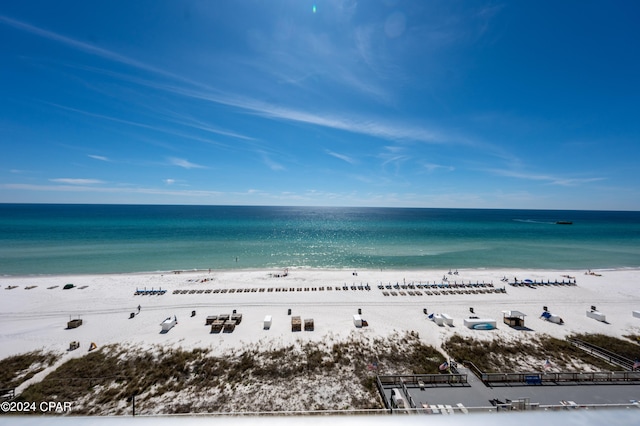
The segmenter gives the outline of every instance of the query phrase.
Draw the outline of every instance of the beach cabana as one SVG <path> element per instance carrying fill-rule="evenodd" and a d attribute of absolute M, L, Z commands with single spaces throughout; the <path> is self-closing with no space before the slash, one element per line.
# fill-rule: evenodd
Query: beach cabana
<path fill-rule="evenodd" d="M 510 310 L 508 311 L 502 311 L 503 315 L 503 322 L 508 325 L 512 327 L 524 327 L 525 322 L 523 318 L 527 315 L 517 310 Z"/>
<path fill-rule="evenodd" d="M 632 311 L 632 316 L 638 318 L 640 318 L 640 310 L 636 310 Z"/>

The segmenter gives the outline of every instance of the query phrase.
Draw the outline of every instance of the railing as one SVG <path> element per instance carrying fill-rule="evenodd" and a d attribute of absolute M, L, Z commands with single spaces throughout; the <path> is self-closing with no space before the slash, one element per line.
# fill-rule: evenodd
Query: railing
<path fill-rule="evenodd" d="M 505 373 L 482 373 L 480 378 L 485 384 L 498 383 L 515 383 L 540 384 L 545 382 L 550 383 L 575 382 L 585 383 L 586 382 L 595 382 L 600 383 L 605 382 L 621 382 L 640 381 L 640 371 L 616 371 L 612 372 L 553 372 Z"/>
<path fill-rule="evenodd" d="M 389 402 L 385 396 L 384 388 L 381 382 L 380 377 L 381 376 L 377 376 L 376 379 L 376 384 L 379 394 L 380 395 L 387 410 L 391 410 L 391 406 Z"/>
<path fill-rule="evenodd" d="M 577 339 L 569 338 L 566 340 L 577 347 L 603 359 L 613 364 L 618 365 L 628 370 L 633 370 L 634 362 L 631 360 L 608 350 L 589 343 Z"/>
<path fill-rule="evenodd" d="M 11 400 L 15 398 L 15 388 L 3 388 L 5 389 L 0 389 L 0 400 L 4 401 Z"/>
<path fill-rule="evenodd" d="M 466 360 L 462 362 L 464 366 L 470 370 L 477 377 L 483 381 L 484 381 L 483 377 L 482 377 L 484 373 L 471 361 Z"/>
<path fill-rule="evenodd" d="M 467 384 L 467 374 L 426 374 L 424 375 L 383 375 L 378 377 L 379 386 L 388 386 L 395 385 L 399 387 L 406 385 L 420 386 L 422 384 L 426 385 L 439 384 L 447 384 L 451 385 L 456 384 Z"/>

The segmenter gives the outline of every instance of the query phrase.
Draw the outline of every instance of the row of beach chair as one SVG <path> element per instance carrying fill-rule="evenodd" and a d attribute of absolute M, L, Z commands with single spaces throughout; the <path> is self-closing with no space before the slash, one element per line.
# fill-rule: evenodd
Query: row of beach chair
<path fill-rule="evenodd" d="M 335 291 L 370 291 L 371 287 L 368 285 L 355 285 L 347 286 L 347 285 L 332 287 L 334 286 L 306 287 L 281 287 L 257 288 L 225 289 L 177 289 L 173 291 L 173 294 L 204 294 L 245 293 L 268 292 L 296 292 Z"/>
<path fill-rule="evenodd" d="M 438 291 L 437 290 L 431 291 L 432 290 L 418 291 L 411 290 L 403 291 L 382 291 L 383 296 L 408 296 L 421 296 L 444 295 L 448 295 L 479 294 L 506 293 L 506 290 L 503 288 L 489 288 L 487 289 L 474 289 L 470 290 L 464 289 L 450 289 Z"/>
<path fill-rule="evenodd" d="M 427 283 L 423 284 L 400 284 L 396 283 L 395 285 L 387 284 L 379 284 L 377 289 L 383 290 L 385 289 L 390 290 L 394 289 L 397 290 L 434 289 L 438 290 L 449 289 L 465 289 L 492 288 L 494 287 L 493 283 L 478 282 L 474 283 L 470 282 L 466 283 L 463 282 L 459 283 L 456 282 L 452 283 L 447 282 L 445 283 L 434 283 L 432 284 Z"/>
<path fill-rule="evenodd" d="M 151 290 L 144 289 L 142 290 L 138 289 L 137 288 L 133 295 L 143 295 L 141 296 L 148 295 L 164 295 L 167 291 L 168 290 L 157 289 L 157 290 L 152 288 Z M 83 288 L 85 287 L 81 287 L 79 288 Z"/>
<path fill-rule="evenodd" d="M 540 281 L 534 281 L 528 280 L 526 281 L 521 281 L 509 282 L 509 285 L 516 287 L 524 287 L 555 286 L 577 286 L 576 280 L 571 281 L 571 280 L 567 281 L 563 280 L 559 282 L 558 280 L 553 281 L 549 280 L 545 282 L 544 280 Z"/>

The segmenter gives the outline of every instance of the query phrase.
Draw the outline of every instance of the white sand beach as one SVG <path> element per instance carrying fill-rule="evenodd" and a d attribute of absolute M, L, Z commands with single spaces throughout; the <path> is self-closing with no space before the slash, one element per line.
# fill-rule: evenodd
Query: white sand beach
<path fill-rule="evenodd" d="M 65 358 L 84 355 L 93 341 L 98 347 L 113 343 L 190 348 L 210 348 L 214 353 L 258 343 L 274 347 L 299 341 L 343 338 L 353 333 L 384 336 L 397 331 L 415 331 L 426 344 L 439 348 L 442 342 L 454 333 L 482 338 L 504 337 L 508 339 L 519 338 L 524 333 L 543 333 L 561 338 L 572 333 L 601 333 L 614 336 L 640 334 L 640 318 L 632 317 L 632 311 L 640 309 L 640 270 L 614 270 L 594 271 L 599 275 L 586 275 L 584 271 L 538 270 L 461 270 L 449 276 L 448 270 L 358 270 L 356 276 L 352 270 L 292 269 L 286 277 L 274 277 L 279 271 L 254 270 L 112 275 L 0 277 L 0 358 L 39 349 L 66 353 Z M 451 282 L 493 283 L 494 287 L 506 287 L 506 293 L 454 294 L 426 295 L 409 295 L 407 290 L 395 290 L 396 296 L 385 296 L 377 285 L 440 283 L 444 275 Z M 231 314 L 234 310 L 243 315 L 242 321 L 232 333 L 212 333 L 204 321 L 208 315 Z M 566 276 L 576 277 L 577 285 L 554 285 L 531 287 L 513 287 L 501 281 L 504 276 L 511 279 L 543 281 L 567 280 Z M 463 326 L 463 319 L 470 317 L 470 306 L 478 317 L 496 319 L 498 329 L 489 331 L 473 330 Z M 526 314 L 526 331 L 512 329 L 501 321 L 505 310 L 517 310 Z M 289 308 L 294 316 L 314 320 L 314 331 L 292 332 Z M 438 326 L 422 312 L 425 308 L 431 313 L 446 313 L 453 318 L 454 326 Z M 544 306 L 564 320 L 562 325 L 539 319 Z M 600 322 L 585 315 L 593 304 L 606 316 L 606 322 Z M 165 318 L 176 316 L 178 325 L 162 334 L 160 324 Z M 359 308 L 369 326 L 356 329 L 352 318 Z M 135 295 L 136 290 L 166 289 L 164 295 Z M 84 322 L 79 328 L 67 329 L 67 321 L 80 317 Z M 67 351 L 71 341 L 80 341 L 80 350 Z M 201 293 L 174 294 L 174 290 L 206 290 Z M 272 316 L 272 326 L 266 330 L 263 321 L 266 315 Z M 66 283 L 74 283 L 74 288 L 63 290 Z M 368 284 L 371 290 L 356 288 Z"/>

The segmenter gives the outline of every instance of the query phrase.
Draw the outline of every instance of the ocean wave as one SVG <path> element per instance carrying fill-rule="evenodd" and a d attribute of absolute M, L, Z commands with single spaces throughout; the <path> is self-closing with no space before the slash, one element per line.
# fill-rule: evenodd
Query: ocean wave
<path fill-rule="evenodd" d="M 531 219 L 512 219 L 513 221 L 518 222 L 526 223 L 545 224 L 556 224 L 556 222 L 552 221 L 543 221 Z"/>

